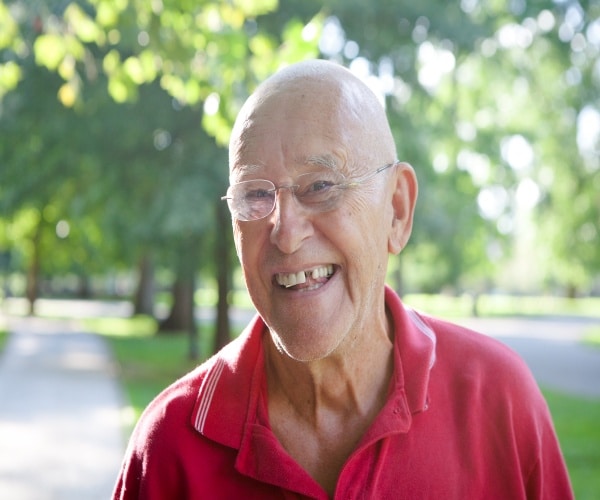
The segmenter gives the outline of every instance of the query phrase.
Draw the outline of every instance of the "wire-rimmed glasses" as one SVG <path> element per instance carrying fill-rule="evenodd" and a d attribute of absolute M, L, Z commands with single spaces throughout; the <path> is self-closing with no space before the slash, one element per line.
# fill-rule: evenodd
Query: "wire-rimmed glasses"
<path fill-rule="evenodd" d="M 358 186 L 386 169 L 395 166 L 398 162 L 396 161 L 385 165 L 366 175 L 355 179 L 348 179 L 338 171 L 331 169 L 324 169 L 320 171 L 302 174 L 296 178 L 293 184 L 277 186 L 271 181 L 263 179 L 255 179 L 241 182 L 231 185 L 228 189 L 226 195 L 220 198 L 227 201 L 233 218 L 239 221 L 250 221 L 263 219 L 272 213 L 276 205 L 277 193 L 280 189 L 288 189 L 293 193 L 297 200 L 305 209 L 314 213 L 326 212 L 335 209 L 338 205 L 344 192 L 348 189 Z"/>

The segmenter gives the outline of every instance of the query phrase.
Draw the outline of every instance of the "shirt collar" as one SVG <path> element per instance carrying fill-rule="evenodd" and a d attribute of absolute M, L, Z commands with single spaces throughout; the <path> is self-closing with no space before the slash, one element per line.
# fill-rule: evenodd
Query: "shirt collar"
<path fill-rule="evenodd" d="M 239 449 L 247 422 L 254 422 L 264 368 L 261 339 L 266 327 L 260 316 L 255 316 L 239 337 L 206 362 L 205 371 L 195 404 L 191 422 L 195 429 L 208 438 L 230 447 Z M 435 362 L 436 335 L 422 315 L 404 306 L 396 293 L 387 286 L 385 292 L 386 304 L 393 318 L 395 337 L 395 365 L 389 400 L 382 411 L 396 417 L 397 428 L 393 418 L 387 421 L 393 430 L 406 432 L 410 426 L 410 415 L 427 409 L 427 393 L 430 372 Z"/>

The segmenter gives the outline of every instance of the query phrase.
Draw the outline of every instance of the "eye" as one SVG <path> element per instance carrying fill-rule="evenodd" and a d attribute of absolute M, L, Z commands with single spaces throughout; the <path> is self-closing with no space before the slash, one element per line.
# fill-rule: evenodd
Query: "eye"
<path fill-rule="evenodd" d="M 244 192 L 244 198 L 249 201 L 265 199 L 266 198 L 272 198 L 273 194 L 273 190 L 261 189 L 253 189 Z"/>
<path fill-rule="evenodd" d="M 319 180 L 311 180 L 306 184 L 300 186 L 296 194 L 305 203 L 320 203 L 329 199 L 334 192 L 337 185 L 335 182 L 328 180 L 323 179 Z"/>
<path fill-rule="evenodd" d="M 274 185 L 268 181 L 262 180 L 251 180 L 242 182 L 236 185 L 235 197 L 241 202 L 248 203 L 260 203 L 268 201 L 271 202 L 274 197 Z"/>
<path fill-rule="evenodd" d="M 297 196 L 301 197 L 307 202 L 319 202 L 328 199 L 340 184 L 340 180 L 339 175 L 332 171 L 326 171 L 322 172 L 313 172 L 301 175 L 297 180 L 298 184 Z"/>
<path fill-rule="evenodd" d="M 334 182 L 327 180 L 316 180 L 304 188 L 303 193 L 304 194 L 321 193 L 336 185 Z"/>

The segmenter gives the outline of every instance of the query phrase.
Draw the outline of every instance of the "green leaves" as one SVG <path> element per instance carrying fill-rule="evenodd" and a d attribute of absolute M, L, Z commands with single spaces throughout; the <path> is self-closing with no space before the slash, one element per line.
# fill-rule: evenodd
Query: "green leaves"
<path fill-rule="evenodd" d="M 46 34 L 38 37 L 34 44 L 34 50 L 37 64 L 44 66 L 50 70 L 57 70 L 59 66 L 64 59 L 68 52 L 68 40 L 57 34 Z M 78 52 L 82 53 L 82 47 L 80 44 Z M 70 41 L 73 41 L 72 36 Z"/>
<path fill-rule="evenodd" d="M 9 61 L 3 64 L 0 64 L 0 102 L 5 94 L 15 88 L 21 79 L 22 75 L 21 67 L 14 61 Z"/>
<path fill-rule="evenodd" d="M 596 250 L 600 236 L 598 161 L 592 147 L 583 157 L 576 139 L 581 110 L 600 111 L 598 3 L 506 2 L 448 2 L 425 0 L 418 4 L 354 0 L 303 1 L 249 0 L 92 0 L 9 2 L 0 2 L 0 200 L 5 214 L 16 215 L 37 200 L 43 205 L 62 195 L 66 212 L 91 213 L 86 222 L 98 234 L 116 235 L 114 239 L 87 238 L 123 255 L 148 241 L 158 248 L 188 231 L 206 235 L 216 229 L 209 203 L 226 184 L 225 150 L 237 111 L 254 87 L 284 64 L 319 55 L 319 42 L 333 59 L 368 70 L 366 76 L 382 91 L 402 159 L 415 164 L 422 188 L 413 240 L 405 256 L 421 270 L 428 266 L 434 271 L 413 273 L 417 285 L 433 288 L 445 284 L 461 287 L 494 275 L 493 264 L 504 269 L 517 236 L 517 194 L 523 183 L 539 187 L 539 201 L 530 212 L 527 233 L 537 238 L 531 249 L 542 254 L 535 262 L 549 282 L 564 282 L 573 276 L 582 287 L 600 270 L 600 255 Z M 501 150 L 513 137 L 523 137 L 534 154 L 525 169 L 514 169 Z M 482 202 L 490 203 L 487 217 L 482 217 Z M 194 194 L 206 202 L 189 201 Z"/>
<path fill-rule="evenodd" d="M 14 47 L 19 39 L 19 29 L 8 8 L 2 3 L 0 3 L 0 49 Z"/>
<path fill-rule="evenodd" d="M 93 18 L 92 18 L 85 13 L 80 6 L 75 3 L 70 3 L 67 7 L 63 15 L 63 19 L 67 23 L 69 31 L 73 33 L 82 43 L 94 43 L 98 45 L 103 45 L 105 42 L 105 33 Z"/>

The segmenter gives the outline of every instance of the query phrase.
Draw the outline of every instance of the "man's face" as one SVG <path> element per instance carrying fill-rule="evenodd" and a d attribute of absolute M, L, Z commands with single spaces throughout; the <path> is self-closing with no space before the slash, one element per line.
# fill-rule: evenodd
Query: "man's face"
<path fill-rule="evenodd" d="M 246 284 L 253 303 L 268 326 L 275 344 L 294 359 L 306 361 L 324 358 L 342 346 L 351 344 L 357 335 L 367 332 L 383 310 L 383 290 L 388 254 L 388 237 L 393 215 L 390 190 L 386 184 L 389 171 L 377 175 L 363 185 L 345 191 L 335 209 L 319 213 L 306 210 L 288 189 L 278 191 L 276 208 L 264 219 L 242 222 L 234 221 L 234 237 Z M 294 184 L 299 175 L 317 170 L 336 169 L 348 178 L 355 178 L 373 171 L 394 158 L 375 159 L 359 132 L 363 124 L 354 123 L 334 97 L 321 96 L 318 107 L 303 107 L 303 95 L 294 93 L 283 98 L 277 97 L 255 109 L 240 139 L 234 143 L 231 183 L 255 179 L 268 179 L 277 186 Z M 293 286 L 296 281 L 305 282 Z"/>

